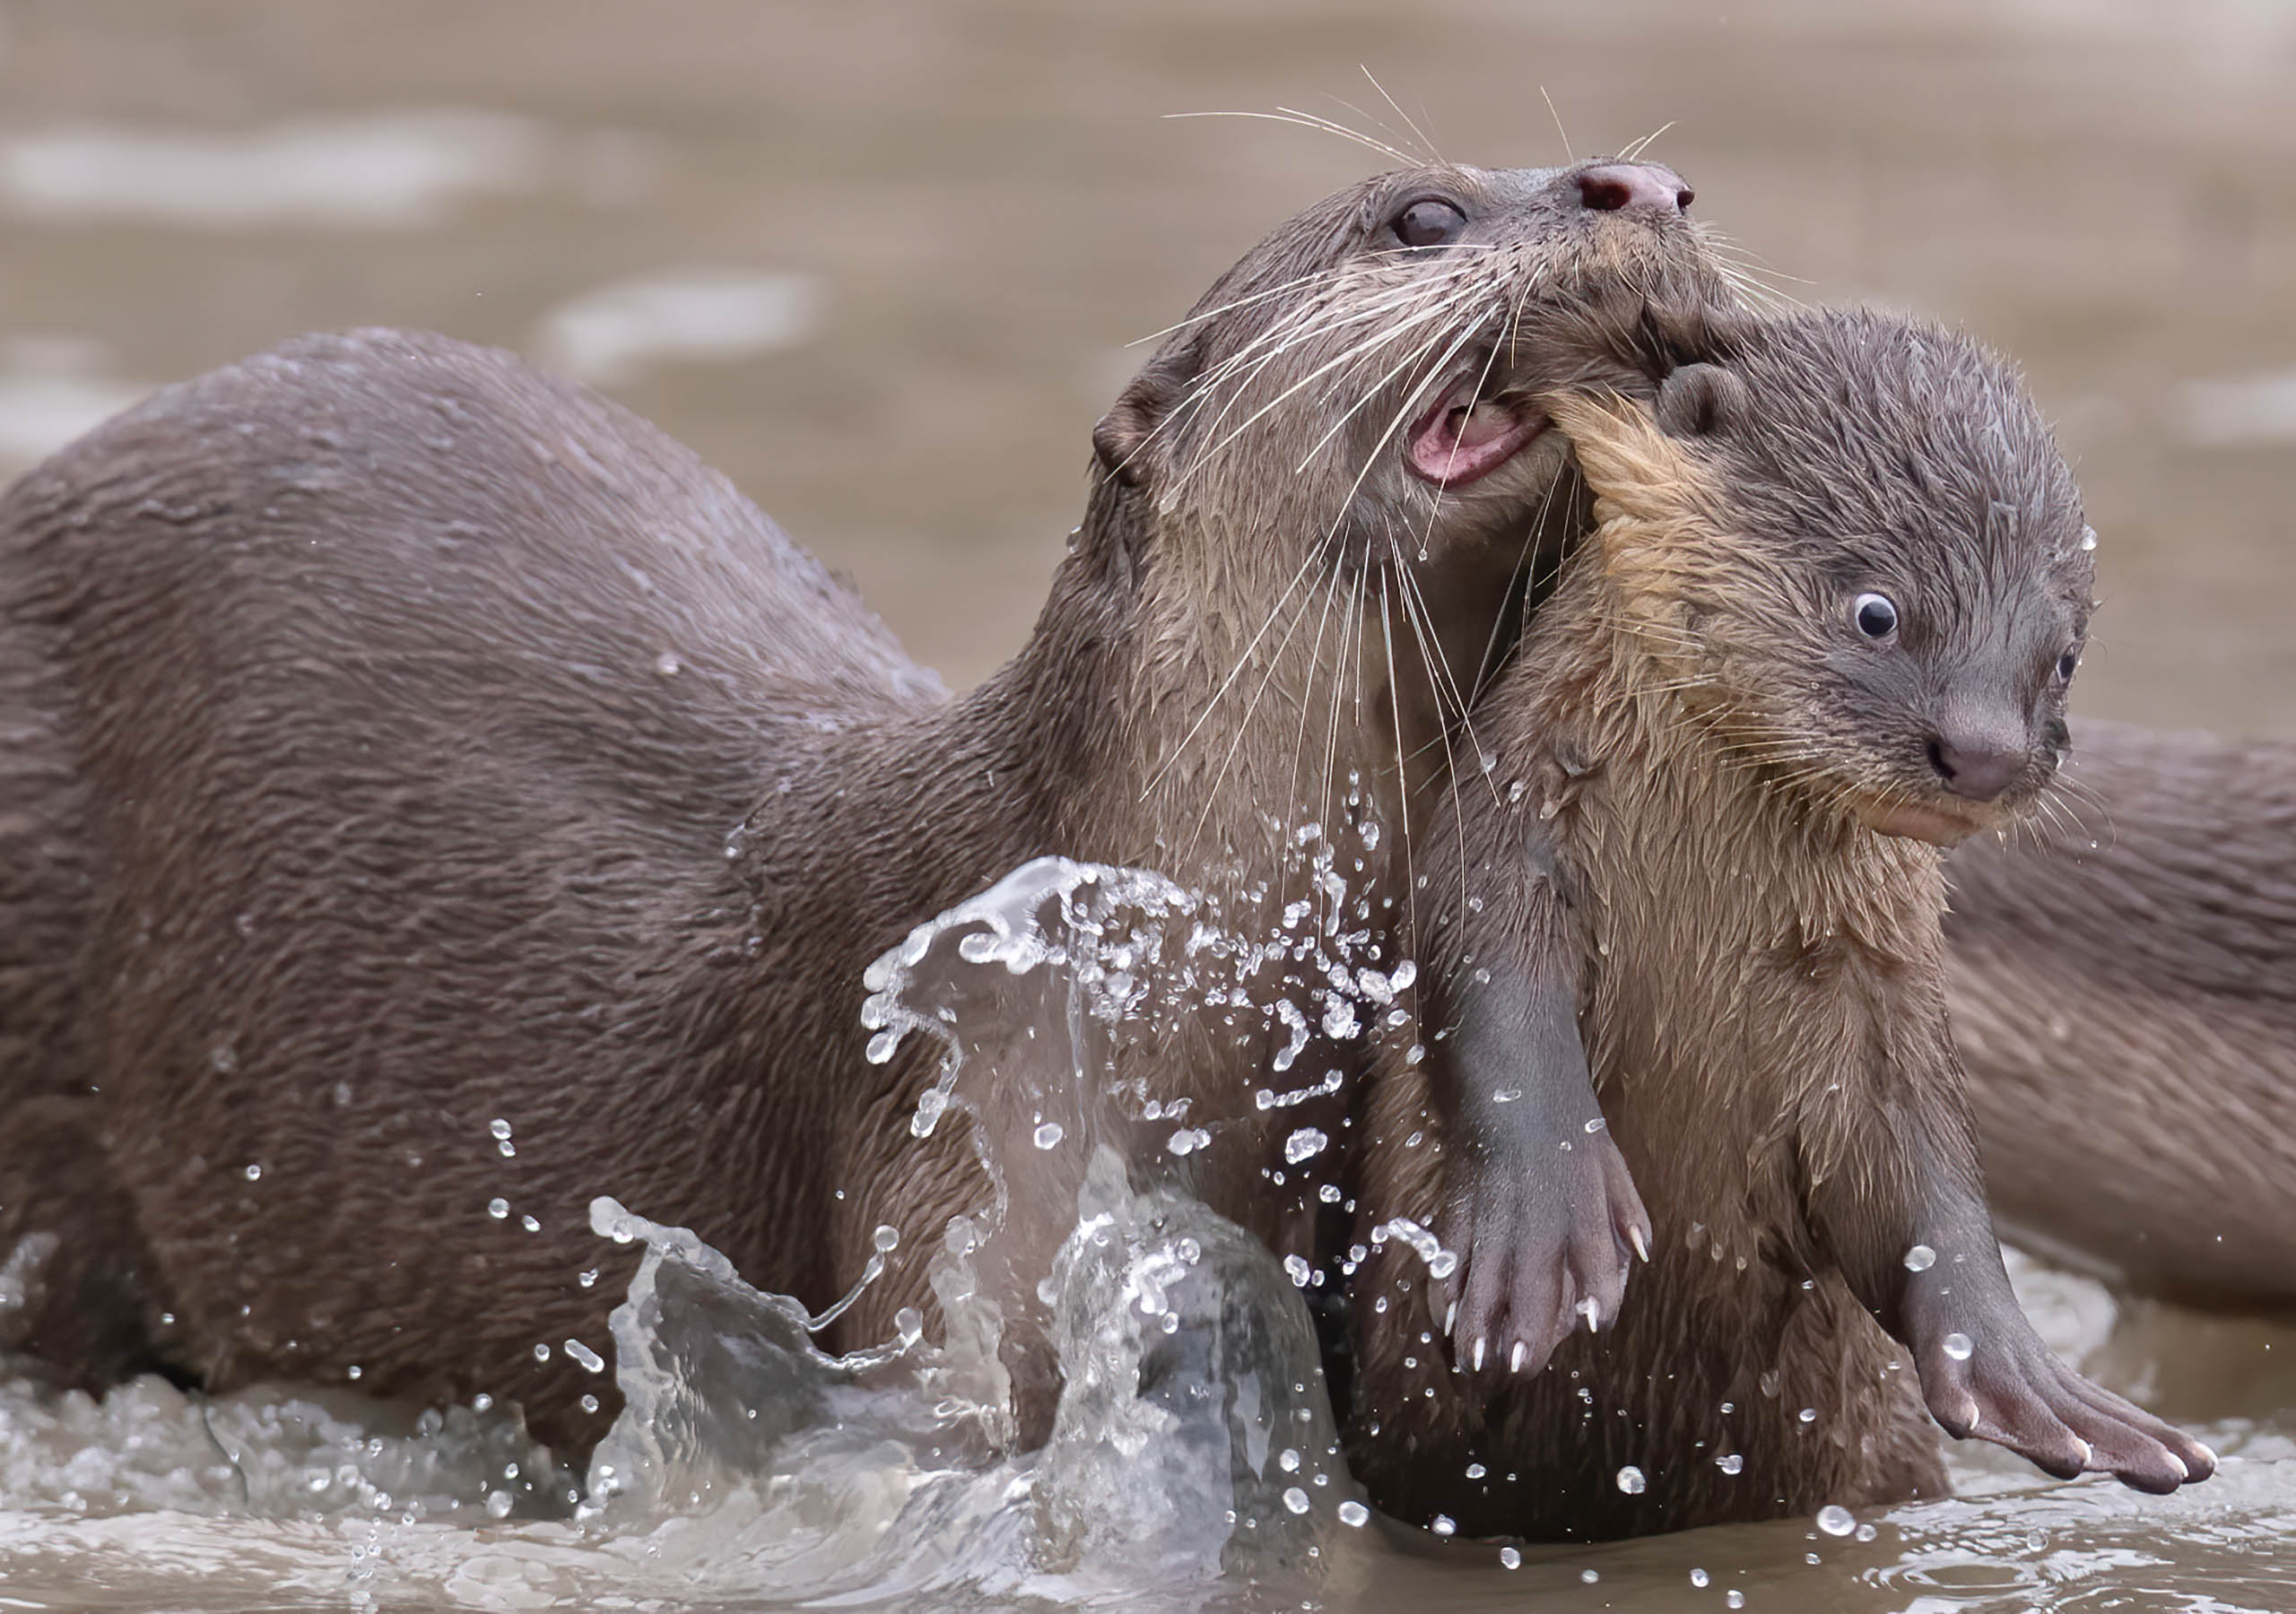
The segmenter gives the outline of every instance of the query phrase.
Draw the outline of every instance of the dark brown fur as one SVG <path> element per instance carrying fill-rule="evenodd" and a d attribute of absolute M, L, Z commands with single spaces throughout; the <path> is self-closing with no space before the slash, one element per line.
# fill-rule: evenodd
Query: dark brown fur
<path fill-rule="evenodd" d="M 837 1326 L 833 1343 L 887 1338 L 946 1219 L 987 1198 L 961 1126 L 916 1141 L 906 1124 L 930 1072 L 919 1048 L 880 1068 L 861 1059 L 860 969 L 909 927 L 1039 854 L 1148 863 L 1213 889 L 1286 900 L 1288 824 L 1311 818 L 1393 815 L 1447 720 L 1420 648 L 1474 676 L 1512 572 L 1543 523 L 1579 517 L 1554 491 L 1562 449 L 1537 443 L 1479 482 L 1442 490 L 1404 472 L 1393 423 L 1476 377 L 1504 399 L 1579 373 L 1545 333 L 1593 301 L 1720 284 L 1683 221 L 1596 210 L 1570 173 L 1438 169 L 1370 180 L 1292 220 L 1216 286 L 1102 422 L 1087 510 L 1028 646 L 978 691 L 952 702 L 845 589 L 691 455 L 617 409 L 502 356 L 420 335 L 317 336 L 163 393 L 57 456 L 0 502 L 0 1251 L 48 1252 L 8 1338 L 91 1388 L 152 1361 L 218 1389 L 267 1377 L 342 1383 L 419 1398 L 515 1397 L 553 1444 L 586 1446 L 614 1412 L 611 1378 L 582 1372 L 564 1341 L 608 1353 L 604 1319 L 629 1267 L 586 1230 L 593 1194 L 697 1231 L 757 1284 L 826 1306 L 861 1271 L 880 1222 L 905 1235 L 888 1273 Z M 1153 1054 L 1204 1086 L 1194 1121 L 1226 1129 L 1196 1186 L 1277 1247 L 1297 1247 L 1315 1207 L 1266 1187 L 1270 1121 L 1247 1101 L 1266 1050 L 1246 1043 Z M 1395 210 L 1430 193 L 1457 201 L 1459 247 L 1405 250 Z M 1007 1333 L 1025 1419 L 1042 1429 L 1053 1370 L 1024 1316 Z M 1349 349 L 1422 308 L 1425 348 Z M 1410 586 L 1423 603 L 1409 620 L 1374 608 Z"/>
<path fill-rule="evenodd" d="M 2296 1307 L 2296 747 L 2078 721 L 2059 811 L 2005 843 L 1981 837 L 1949 859 L 1948 989 L 1996 1215 L 2013 1238 L 2130 1287 L 2204 1305 Z"/>
<path fill-rule="evenodd" d="M 1604 521 L 1540 616 L 1519 662 L 1474 718 L 1509 789 L 1461 786 L 1462 863 L 1438 863 L 1439 900 L 1476 888 L 1436 934 L 1431 1001 L 1461 1003 L 1566 968 L 1603 1109 L 1652 1219 L 1652 1255 L 1618 1306 L 1521 1377 L 1443 1337 L 1445 1301 L 1503 1251 L 1471 1215 L 1493 1160 L 1460 1146 L 1460 1095 L 1521 1074 L 1481 1042 L 1384 1070 L 1372 1089 L 1363 1171 L 1364 1226 L 1406 1214 L 1455 1243 L 1467 1270 L 1445 1286 L 1390 1238 L 1358 1283 L 1355 1461 L 1380 1505 L 1416 1522 L 1442 1512 L 1470 1533 L 1604 1537 L 1938 1494 L 1944 1478 L 1922 1401 L 1952 1431 L 2001 1441 L 2058 1474 L 2100 1466 L 2152 1489 L 2208 1472 L 2206 1450 L 2072 1374 L 2046 1351 L 2015 1306 L 1993 1239 L 1943 994 L 1941 863 L 1935 848 L 1867 827 L 2002 822 L 2047 783 L 2061 741 L 2062 658 L 2081 641 L 2092 576 L 2074 491 L 2045 429 L 2003 370 L 1959 337 L 1870 317 L 1828 315 L 1739 331 L 1713 367 L 1678 371 L 1649 415 L 1631 405 L 1561 404 Z M 2022 761 L 1986 802 L 1947 794 L 1935 757 L 1972 733 L 2000 734 Z M 1880 589 L 1902 604 L 1901 628 L 1879 643 L 1857 630 L 1855 602 Z"/>

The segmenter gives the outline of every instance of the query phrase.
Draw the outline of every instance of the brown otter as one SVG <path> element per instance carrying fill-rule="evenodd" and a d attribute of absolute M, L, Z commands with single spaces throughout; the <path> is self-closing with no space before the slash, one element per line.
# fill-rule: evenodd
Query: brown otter
<path fill-rule="evenodd" d="M 2057 811 L 2005 843 L 1981 837 L 1952 855 L 1947 919 L 1949 1008 L 1965 1063 L 1996 1213 L 2013 1239 L 2134 1288 L 2201 1305 L 2296 1307 L 2296 748 L 2082 719 L 2074 725 L 2069 792 Z"/>
<path fill-rule="evenodd" d="M 2158 1491 L 2212 1471 L 2206 1448 L 2073 1373 L 2048 1352 L 2016 1305 L 1994 1239 L 1943 994 L 1941 843 L 2011 820 L 2048 781 L 2065 736 L 2061 705 L 2084 634 L 2093 575 L 2075 490 L 2045 425 L 2000 362 L 1949 332 L 1866 314 L 1823 314 L 1717 333 L 1715 361 L 1678 369 L 1649 412 L 1623 401 L 1554 400 L 1548 407 L 1573 438 L 1601 520 L 1473 725 L 1505 788 L 1465 781 L 1457 837 L 1433 885 L 1457 904 L 1428 948 L 1433 1010 L 1461 1020 L 1424 1064 L 1387 1068 L 1371 1093 L 1361 1205 L 1375 1228 L 1406 1215 L 1457 1245 L 1449 1276 L 1387 1244 L 1358 1282 L 1356 1461 L 1376 1499 L 1406 1519 L 1448 1514 L 1463 1531 L 1544 1537 L 1613 1536 L 1940 1493 L 1945 1479 L 1922 1402 L 1950 1432 L 1999 1442 L 2060 1476 L 2099 1468 Z M 1507 1214 L 1547 1164 L 1507 1130 L 1510 1095 L 1549 1081 L 1584 1090 L 1590 1066 L 1603 1105 L 1587 1136 L 1615 1136 L 1654 1222 L 1649 1262 L 1616 1312 L 1590 1307 L 1537 1375 L 1515 1343 L 1542 1347 L 1563 1323 L 1552 1285 L 1515 1280 Z M 1447 1364 L 1439 1295 L 1465 1301 Z"/>
<path fill-rule="evenodd" d="M 584 1222 L 594 1193 L 700 1232 L 754 1282 L 825 1306 L 896 1229 L 891 1269 L 837 1324 L 831 1343 L 889 1338 L 945 1219 L 987 1197 L 961 1128 L 918 1142 L 905 1123 L 932 1071 L 921 1049 L 879 1068 L 862 1060 L 861 968 L 911 925 L 1039 854 L 1149 864 L 1277 915 L 1296 885 L 1291 825 L 1401 819 L 1536 530 L 1583 516 L 1555 487 L 1566 453 L 1528 397 L 1580 372 L 1546 332 L 1592 303 L 1722 294 L 1674 173 L 1612 162 L 1541 171 L 1429 168 L 1366 180 L 1291 220 L 1216 284 L 1100 423 L 1088 506 L 1029 645 L 978 690 L 952 702 L 842 587 L 692 456 L 594 395 L 457 343 L 387 333 L 309 338 L 162 393 L 58 454 L 0 501 L 0 719 L 12 741 L 1 801 L 0 1247 L 23 1258 L 8 1338 L 90 1386 L 149 1362 L 219 1387 L 269 1377 L 339 1383 L 419 1398 L 516 1397 L 554 1445 L 587 1446 L 613 1412 L 604 1318 L 622 1285 Z M 1297 1247 L 1317 1203 L 1267 1184 L 1271 1144 L 1306 1117 L 1254 1111 L 1265 1037 L 1162 1055 L 1197 1086 L 1198 1193 L 1279 1248 Z M 1007 1332 L 1025 1410 L 1041 1430 L 1052 1368 L 1024 1316 Z M 1395 833 L 1364 855 L 1364 897 L 1388 889 L 1407 848 Z"/>

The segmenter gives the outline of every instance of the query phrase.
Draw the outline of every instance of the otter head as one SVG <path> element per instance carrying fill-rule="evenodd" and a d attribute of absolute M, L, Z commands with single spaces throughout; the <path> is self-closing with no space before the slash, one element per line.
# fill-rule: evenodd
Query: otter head
<path fill-rule="evenodd" d="M 1118 534 L 1125 563 L 1110 569 L 1142 596 L 1131 606 L 1152 690 L 1139 706 L 1184 714 L 1147 763 L 1194 798 L 1233 787 L 1234 772 L 1262 758 L 1274 772 L 1344 777 L 1382 761 L 1352 754 L 1354 711 L 1377 712 L 1387 774 L 1411 774 L 1404 758 L 1432 758 L 1492 654 L 1509 587 L 1545 523 L 1559 533 L 1583 523 L 1583 502 L 1564 496 L 1567 448 L 1536 399 L 1556 386 L 1596 381 L 1647 395 L 1667 364 L 1615 339 L 1652 302 L 1723 302 L 1729 284 L 1686 209 L 1692 193 L 1677 175 L 1652 164 L 1608 162 L 1529 171 L 1432 166 L 1385 174 L 1333 195 L 1282 226 L 1218 282 L 1126 388 L 1096 430 L 1095 531 Z M 1282 730 L 1264 742 L 1241 736 L 1254 711 Z M 1300 767 L 1292 735 L 1312 736 L 1318 768 Z M 1326 807 L 1293 795 L 1301 817 Z M 1326 716 L 1344 690 L 1349 714 Z"/>
<path fill-rule="evenodd" d="M 1970 339 L 1932 325 L 1866 313 L 1828 312 L 1716 330 L 1714 360 L 1675 370 L 1649 408 L 1560 404 L 1593 487 L 1622 614 L 1672 690 L 1738 760 L 1879 831 L 1948 846 L 2028 811 L 2051 780 L 2067 741 L 2064 703 L 2084 640 L 2095 574 L 2078 491 L 2049 430 L 2009 366 Z"/>

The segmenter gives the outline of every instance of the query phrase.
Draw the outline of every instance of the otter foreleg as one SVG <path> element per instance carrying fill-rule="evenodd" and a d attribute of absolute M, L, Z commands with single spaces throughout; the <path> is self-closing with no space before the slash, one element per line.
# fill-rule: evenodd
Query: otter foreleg
<path fill-rule="evenodd" d="M 1446 1132 L 1445 1224 L 1435 1229 L 1457 1254 L 1445 1314 L 1455 1357 L 1465 1367 L 1535 1374 L 1581 1318 L 1591 1331 L 1618 1315 L 1633 1253 L 1648 1260 L 1649 1221 L 1622 1154 L 1605 1130 L 1578 1024 L 1581 956 L 1544 825 L 1535 820 L 1523 837 L 1522 860 L 1493 882 L 1505 900 L 1468 905 L 1453 933 L 1463 944 L 1435 994 L 1451 1008 L 1451 1035 L 1433 1045 L 1434 1089 Z"/>
<path fill-rule="evenodd" d="M 1947 1053 L 1948 1066 L 1900 1101 L 1878 1106 L 1866 1119 L 1865 1169 L 1838 1169 L 1818 1179 L 1807 1197 L 1813 1228 L 1839 1263 L 1855 1294 L 1892 1335 L 1911 1349 L 1926 1407 L 1950 1435 L 1987 1440 L 2015 1452 L 2057 1478 L 2105 1471 L 2141 1491 L 2165 1493 L 2213 1472 L 2215 1455 L 2204 1444 L 2079 1375 L 2049 1351 L 2021 1309 L 2005 1269 L 1984 1193 L 1958 1063 Z"/>

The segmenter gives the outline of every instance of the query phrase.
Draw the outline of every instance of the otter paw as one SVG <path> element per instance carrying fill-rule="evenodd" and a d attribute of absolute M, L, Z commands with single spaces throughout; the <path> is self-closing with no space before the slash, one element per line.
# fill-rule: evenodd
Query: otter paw
<path fill-rule="evenodd" d="M 1481 1162 L 1457 1193 L 1444 1235 L 1459 1262 L 1448 1284 L 1446 1323 L 1455 1364 L 1465 1370 L 1536 1374 L 1574 1326 L 1598 1330 L 1617 1315 L 1633 1257 L 1648 1258 L 1649 1222 L 1622 1155 L 1607 1136 L 1598 1132 L 1572 1139 L 1571 1147 L 1535 1161 Z"/>
<path fill-rule="evenodd" d="M 2107 1471 L 2138 1490 L 2161 1495 L 2211 1476 L 2217 1460 L 2207 1445 L 2082 1376 L 2059 1360 L 2029 1329 L 2018 1329 L 2006 1340 L 1950 1332 L 1918 1351 L 1919 1380 L 1932 1416 L 1953 1436 L 1984 1439 L 2015 1452 L 2053 1476 L 2069 1479 L 2083 1471 Z"/>

